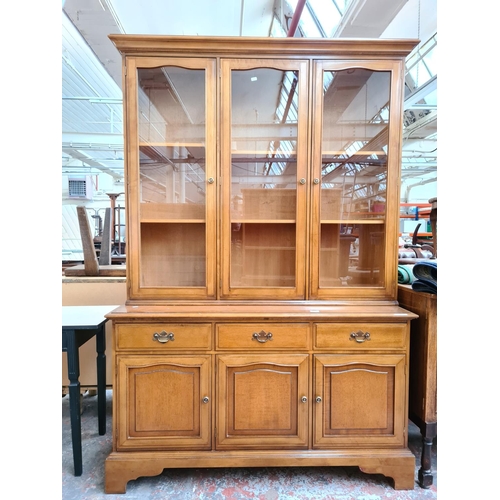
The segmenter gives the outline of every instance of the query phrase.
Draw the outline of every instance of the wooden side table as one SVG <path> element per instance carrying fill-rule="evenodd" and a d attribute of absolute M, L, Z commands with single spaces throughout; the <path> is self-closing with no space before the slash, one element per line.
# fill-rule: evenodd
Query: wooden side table
<path fill-rule="evenodd" d="M 409 418 L 419 427 L 423 438 L 423 444 L 420 468 L 418 474 L 419 483 L 424 488 L 430 487 L 433 483 L 433 477 L 431 467 L 431 449 L 434 439 L 437 435 L 437 295 L 413 290 L 410 285 L 400 285 L 398 287 L 398 299 L 400 306 L 419 315 L 419 319 L 414 319 L 411 323 L 410 356 Z"/>
<path fill-rule="evenodd" d="M 79 347 L 95 336 L 96 340 L 97 364 L 97 388 L 98 410 L 98 423 L 99 435 L 104 435 L 106 431 L 106 423 L 105 419 L 106 409 L 106 367 L 105 344 L 105 324 L 107 320 L 104 316 L 118 306 L 62 306 L 62 351 L 67 353 L 69 386 L 70 414 L 74 467 L 75 476 L 80 476 L 82 472 L 81 419 L 80 404 L 79 359 Z"/>

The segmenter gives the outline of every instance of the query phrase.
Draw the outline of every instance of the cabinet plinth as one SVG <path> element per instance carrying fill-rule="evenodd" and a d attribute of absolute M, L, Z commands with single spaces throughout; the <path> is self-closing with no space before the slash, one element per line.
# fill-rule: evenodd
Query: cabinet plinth
<path fill-rule="evenodd" d="M 407 445 L 409 336 L 411 320 L 417 316 L 397 306 L 397 255 L 404 62 L 418 40 L 355 40 L 109 35 L 123 57 L 125 170 L 127 205 L 127 302 L 107 316 L 112 321 L 114 351 L 113 450 L 106 461 L 106 493 L 124 493 L 129 479 L 160 474 L 167 467 L 357 466 L 367 473 L 380 473 L 392 478 L 396 489 L 413 489 L 415 460 Z"/>

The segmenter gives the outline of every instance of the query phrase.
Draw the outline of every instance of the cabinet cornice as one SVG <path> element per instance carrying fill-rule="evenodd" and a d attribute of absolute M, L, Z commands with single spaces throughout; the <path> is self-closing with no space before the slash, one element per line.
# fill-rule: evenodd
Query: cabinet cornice
<path fill-rule="evenodd" d="M 340 39 L 309 38 L 305 39 L 289 38 L 241 37 L 170 36 L 156 35 L 133 35 L 111 34 L 109 38 L 123 55 L 149 56 L 170 54 L 168 55 L 198 56 L 202 55 L 225 56 L 254 56 L 259 51 L 259 57 L 272 56 L 296 56 L 305 57 L 309 56 L 340 57 L 375 57 L 379 59 L 382 53 L 384 57 L 405 58 L 420 41 L 416 39 Z"/>

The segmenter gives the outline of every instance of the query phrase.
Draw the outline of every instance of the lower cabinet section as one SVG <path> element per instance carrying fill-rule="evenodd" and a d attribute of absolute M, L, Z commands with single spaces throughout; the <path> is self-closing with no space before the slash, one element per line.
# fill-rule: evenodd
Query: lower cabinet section
<path fill-rule="evenodd" d="M 106 461 L 106 493 L 124 493 L 128 480 L 160 474 L 165 468 L 192 467 L 233 467 L 358 465 L 364 472 L 384 474 L 393 478 L 395 489 L 413 489 L 415 458 L 407 447 L 409 316 L 405 316 L 397 306 L 392 306 L 378 322 L 361 322 L 346 314 L 335 316 L 330 310 L 327 320 L 319 321 L 305 312 L 293 323 L 285 313 L 280 321 L 256 321 L 226 314 L 215 316 L 198 314 L 199 322 L 166 313 L 145 319 L 135 312 L 110 314 L 114 327 L 115 371 L 113 406 L 113 451 Z"/>
<path fill-rule="evenodd" d="M 217 407 L 216 426 L 217 430 L 216 449 L 267 449 L 308 448 L 309 410 L 308 400 L 309 384 L 309 356 L 305 354 L 267 354 L 263 355 L 217 355 Z"/>
<path fill-rule="evenodd" d="M 315 372 L 314 385 L 315 389 L 314 448 L 383 446 L 403 446 L 405 442 L 405 356 L 401 355 L 319 355 L 315 356 Z"/>
<path fill-rule="evenodd" d="M 117 415 L 117 435 L 116 446 L 118 451 L 133 449 L 210 449 L 212 441 L 211 434 L 211 357 L 207 355 L 203 356 L 172 356 L 164 357 L 154 355 L 150 356 L 118 356 L 117 361 L 117 370 L 119 383 L 116 396 L 118 401 L 127 402 L 116 407 Z"/>

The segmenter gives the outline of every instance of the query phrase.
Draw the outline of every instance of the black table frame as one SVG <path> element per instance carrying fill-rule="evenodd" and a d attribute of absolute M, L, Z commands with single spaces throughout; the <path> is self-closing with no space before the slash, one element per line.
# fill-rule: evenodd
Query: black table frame
<path fill-rule="evenodd" d="M 80 386 L 79 347 L 95 336 L 96 340 L 97 364 L 97 389 L 98 411 L 98 425 L 99 435 L 104 435 L 106 431 L 106 387 L 105 324 L 108 319 L 104 318 L 98 325 L 90 325 L 62 326 L 62 351 L 67 353 L 68 377 L 70 382 L 69 387 L 70 413 L 74 465 L 74 476 L 82 476 L 82 469 L 81 417 L 80 398 Z"/>

